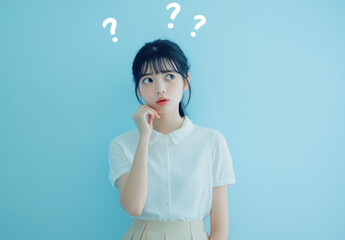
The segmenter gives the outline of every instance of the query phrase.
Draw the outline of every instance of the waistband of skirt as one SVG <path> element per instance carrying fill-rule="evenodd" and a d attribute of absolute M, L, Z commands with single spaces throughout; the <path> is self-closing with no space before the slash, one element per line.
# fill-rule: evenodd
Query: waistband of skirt
<path fill-rule="evenodd" d="M 150 220 L 136 219 L 132 219 L 131 225 L 134 227 L 144 226 L 147 230 L 155 231 L 174 232 L 190 232 L 201 231 L 205 231 L 205 227 L 204 222 L 203 220 L 193 221 L 164 221 Z"/>

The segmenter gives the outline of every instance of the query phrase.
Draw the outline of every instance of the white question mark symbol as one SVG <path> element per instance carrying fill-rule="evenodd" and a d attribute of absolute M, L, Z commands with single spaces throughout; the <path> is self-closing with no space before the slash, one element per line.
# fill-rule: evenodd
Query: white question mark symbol
<path fill-rule="evenodd" d="M 180 11 L 181 8 L 179 4 L 174 2 L 175 3 L 171 3 L 166 6 L 167 11 L 168 10 L 172 7 L 174 7 L 175 8 L 171 15 L 170 19 L 174 20 L 177 15 Z M 173 23 L 169 23 L 168 26 L 170 29 L 174 27 Z"/>
<path fill-rule="evenodd" d="M 112 18 L 108 18 L 104 20 L 102 24 L 103 28 L 107 28 L 105 27 L 110 23 L 111 23 L 111 27 L 110 30 L 111 35 L 115 35 L 115 31 L 117 24 L 117 23 L 116 19 Z M 117 42 L 118 40 L 118 38 L 114 37 L 112 39 L 113 42 Z"/>
<path fill-rule="evenodd" d="M 196 15 L 194 18 L 194 20 L 198 19 L 202 20 L 200 21 L 195 25 L 194 29 L 197 30 L 203 25 L 206 23 L 206 18 L 202 15 Z M 196 36 L 196 33 L 195 32 L 191 32 L 191 36 L 194 37 Z"/>

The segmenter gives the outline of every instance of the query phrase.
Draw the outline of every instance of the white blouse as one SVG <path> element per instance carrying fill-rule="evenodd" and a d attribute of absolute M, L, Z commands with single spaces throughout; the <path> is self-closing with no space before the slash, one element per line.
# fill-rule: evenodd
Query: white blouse
<path fill-rule="evenodd" d="M 231 155 L 226 140 L 222 134 L 217 130 L 203 127 L 193 124 L 189 117 L 185 116 L 181 128 L 169 133 L 165 135 L 153 129 L 149 140 L 148 157 L 148 190 L 146 204 L 140 216 L 130 218 L 138 219 L 168 221 L 186 221 L 203 220 L 210 215 L 212 200 L 212 187 L 232 184 L 236 184 Z M 120 135 L 113 139 L 110 144 L 108 157 L 109 165 L 109 180 L 114 188 L 118 188 L 117 180 L 123 173 L 130 172 L 140 135 L 137 128 Z"/>

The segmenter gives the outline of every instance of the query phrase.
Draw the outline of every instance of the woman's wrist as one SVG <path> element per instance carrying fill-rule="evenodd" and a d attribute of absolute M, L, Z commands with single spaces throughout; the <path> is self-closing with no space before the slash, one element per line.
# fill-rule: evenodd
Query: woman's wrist
<path fill-rule="evenodd" d="M 140 140 L 143 141 L 149 141 L 150 137 L 150 135 L 142 134 L 144 135 L 140 135 Z"/>

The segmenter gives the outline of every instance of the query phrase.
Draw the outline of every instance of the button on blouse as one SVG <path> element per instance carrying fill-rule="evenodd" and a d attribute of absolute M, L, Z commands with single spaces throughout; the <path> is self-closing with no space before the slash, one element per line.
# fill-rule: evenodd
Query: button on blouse
<path fill-rule="evenodd" d="M 209 216 L 212 203 L 212 188 L 218 186 L 234 184 L 236 183 L 233 167 L 232 158 L 225 138 L 218 130 L 199 126 L 193 123 L 188 116 L 185 116 L 182 126 L 178 129 L 165 135 L 153 129 L 149 140 L 148 161 L 148 192 L 145 206 L 140 216 L 130 218 L 149 220 L 170 221 L 188 221 L 203 220 Z M 109 162 L 109 180 L 113 187 L 118 189 L 117 179 L 126 172 L 130 172 L 140 135 L 138 129 L 134 129 L 113 138 L 109 146 L 108 160 Z"/>

